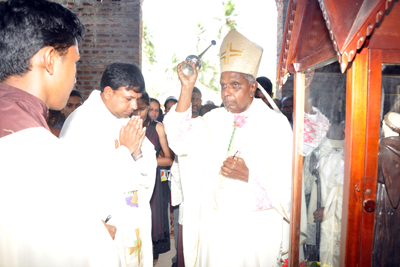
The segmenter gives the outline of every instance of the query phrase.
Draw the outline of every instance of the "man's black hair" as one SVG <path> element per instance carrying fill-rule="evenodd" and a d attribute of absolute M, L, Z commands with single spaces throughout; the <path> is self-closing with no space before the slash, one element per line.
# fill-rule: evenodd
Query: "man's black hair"
<path fill-rule="evenodd" d="M 126 90 L 133 90 L 137 93 L 142 93 L 145 89 L 145 82 L 141 71 L 139 67 L 134 63 L 133 64 L 129 63 L 121 63 L 117 62 L 107 66 L 105 70 L 101 79 L 100 86 L 100 91 L 103 92 L 105 87 L 110 86 L 113 90 L 117 90 L 121 87 L 127 87 Z"/>
<path fill-rule="evenodd" d="M 200 90 L 196 87 L 194 87 L 193 90 L 192 94 L 193 93 L 199 93 L 201 97 L 202 95 L 202 94 Z"/>
<path fill-rule="evenodd" d="M 39 50 L 47 46 L 53 46 L 61 56 L 65 56 L 71 46 L 76 45 L 83 39 L 85 29 L 84 26 L 77 16 L 69 10 L 59 4 L 45 0 L 11 0 L 4 2 L 0 2 L 0 82 L 11 76 L 17 75 L 21 76 L 31 70 L 31 59 Z"/>
<path fill-rule="evenodd" d="M 293 97 L 292 96 L 288 96 L 283 98 L 282 98 L 280 102 L 280 106 L 279 109 L 282 110 L 283 104 L 284 101 L 288 100 L 288 99 L 293 101 Z"/>
<path fill-rule="evenodd" d="M 270 96 L 272 95 L 272 91 L 273 87 L 271 81 L 266 77 L 261 76 L 263 77 L 258 77 L 256 80 L 265 90 Z M 258 90 L 262 90 L 262 88 L 257 88 Z"/>
<path fill-rule="evenodd" d="M 285 98 L 281 99 L 281 103 L 285 102 L 284 101 L 289 99 L 293 101 L 293 96 L 286 96 L 288 97 L 283 97 Z"/>
<path fill-rule="evenodd" d="M 83 97 L 80 92 L 76 90 L 72 90 L 70 94 L 70 97 L 74 96 L 78 96 L 80 99 L 82 104 L 84 102 Z"/>
<path fill-rule="evenodd" d="M 166 106 L 170 101 L 174 101 L 176 104 L 178 101 L 175 97 L 171 96 L 167 98 L 164 104 L 164 107 L 166 107 Z"/>

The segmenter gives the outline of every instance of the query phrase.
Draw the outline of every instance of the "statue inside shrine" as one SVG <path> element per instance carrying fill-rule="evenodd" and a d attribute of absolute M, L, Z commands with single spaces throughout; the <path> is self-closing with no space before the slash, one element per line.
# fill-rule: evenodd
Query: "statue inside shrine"
<path fill-rule="evenodd" d="M 383 123 L 382 130 L 384 137 L 380 142 L 379 149 L 378 176 L 377 192 L 376 196 L 377 202 L 375 213 L 374 243 L 372 259 L 372 266 L 400 266 L 400 228 L 399 224 L 400 220 L 400 209 L 398 208 L 400 200 L 400 139 L 399 135 L 400 131 L 400 113 L 389 112 L 385 117 Z"/>

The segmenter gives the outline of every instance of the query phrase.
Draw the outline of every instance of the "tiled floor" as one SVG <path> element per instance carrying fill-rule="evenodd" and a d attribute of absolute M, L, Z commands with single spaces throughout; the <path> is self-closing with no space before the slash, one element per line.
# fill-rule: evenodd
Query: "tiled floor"
<path fill-rule="evenodd" d="M 171 250 L 166 253 L 160 254 L 158 263 L 154 266 L 157 267 L 170 267 L 172 266 L 172 262 L 171 260 L 175 255 L 176 254 L 175 243 L 174 239 L 170 238 L 171 244 Z"/>

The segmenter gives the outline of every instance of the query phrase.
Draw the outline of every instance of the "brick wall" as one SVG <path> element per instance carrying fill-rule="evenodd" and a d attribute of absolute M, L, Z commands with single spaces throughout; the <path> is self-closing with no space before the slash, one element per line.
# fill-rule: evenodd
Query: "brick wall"
<path fill-rule="evenodd" d="M 84 39 L 79 48 L 81 59 L 78 63 L 77 82 L 74 88 L 83 94 L 86 100 L 92 90 L 99 88 L 100 80 L 103 72 L 106 66 L 114 62 L 118 62 L 137 63 L 141 68 L 142 54 L 141 56 L 142 46 L 142 13 L 141 0 L 122 0 L 118 1 L 102 0 L 66 0 L 52 0 L 68 8 L 78 16 L 86 27 L 86 34 Z"/>

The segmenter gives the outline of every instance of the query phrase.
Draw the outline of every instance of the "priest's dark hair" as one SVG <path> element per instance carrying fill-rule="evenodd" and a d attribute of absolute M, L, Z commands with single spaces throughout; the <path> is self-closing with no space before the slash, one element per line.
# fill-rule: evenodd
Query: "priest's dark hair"
<path fill-rule="evenodd" d="M 30 71 L 32 67 L 31 62 L 32 57 L 41 49 L 47 46 L 53 47 L 61 56 L 65 56 L 71 46 L 76 45 L 81 41 L 84 35 L 85 27 L 75 14 L 60 4 L 45 0 L 11 0 L 4 2 L 0 2 L 0 82 L 11 76 L 21 76 Z"/>
<path fill-rule="evenodd" d="M 141 93 L 145 91 L 145 82 L 143 76 L 139 67 L 134 63 L 123 63 L 117 62 L 107 66 L 105 70 L 101 79 L 100 86 L 100 91 L 103 92 L 104 88 L 108 86 L 114 90 L 118 90 L 121 87 L 127 87 L 126 90 L 132 90 L 137 93 Z"/>

